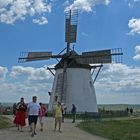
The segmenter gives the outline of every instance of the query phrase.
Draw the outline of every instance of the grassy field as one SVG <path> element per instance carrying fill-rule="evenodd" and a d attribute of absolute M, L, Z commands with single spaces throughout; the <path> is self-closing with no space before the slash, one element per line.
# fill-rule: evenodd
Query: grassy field
<path fill-rule="evenodd" d="M 13 126 L 12 125 L 11 121 L 7 118 L 4 117 L 0 115 L 0 129 L 5 128 Z"/>
<path fill-rule="evenodd" d="M 140 140 L 140 119 L 131 119 L 127 120 L 119 120 L 97 121 L 84 121 L 79 124 L 78 123 L 78 127 L 90 133 L 101 136 L 107 138 L 111 139 L 112 140 Z"/>

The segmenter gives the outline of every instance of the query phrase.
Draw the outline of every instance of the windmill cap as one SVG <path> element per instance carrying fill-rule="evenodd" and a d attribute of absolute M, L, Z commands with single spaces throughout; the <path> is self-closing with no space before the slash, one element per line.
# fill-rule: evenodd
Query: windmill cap
<path fill-rule="evenodd" d="M 64 56 L 60 61 L 59 63 L 55 65 L 55 70 L 60 69 L 62 69 L 64 66 L 65 59 L 67 62 L 67 68 L 78 68 L 89 69 L 90 71 L 91 67 L 89 64 L 81 64 L 77 62 L 75 58 L 73 58 L 65 57 L 66 54 L 64 54 Z M 71 51 L 70 54 L 71 55 L 78 55 L 75 51 Z"/>

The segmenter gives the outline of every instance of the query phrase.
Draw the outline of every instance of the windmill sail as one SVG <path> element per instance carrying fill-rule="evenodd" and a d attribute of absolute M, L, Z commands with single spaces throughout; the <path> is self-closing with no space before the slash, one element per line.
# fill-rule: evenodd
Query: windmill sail
<path fill-rule="evenodd" d="M 32 61 L 43 60 L 47 60 L 51 58 L 52 56 L 52 52 L 23 52 L 20 54 L 19 61 L 20 62 L 25 62 Z"/>
<path fill-rule="evenodd" d="M 65 12 L 65 18 L 66 16 L 65 25 L 65 42 L 70 43 L 72 43 L 76 42 L 77 27 L 77 22 L 78 12 L 79 11 L 75 10 L 70 11 L 72 10 Z"/>
<path fill-rule="evenodd" d="M 51 55 L 52 57 L 52 52 L 29 52 L 27 58 L 26 62 L 27 61 L 31 61 L 42 60 L 46 59 L 44 60 L 50 59 Z"/>
<path fill-rule="evenodd" d="M 76 59 L 77 62 L 81 64 L 95 64 L 102 63 L 100 64 L 107 63 L 111 63 L 113 62 L 120 63 L 121 59 L 122 61 L 121 57 L 122 53 L 120 49 L 116 48 L 118 49 L 113 49 L 113 52 L 111 49 L 107 50 L 93 51 L 87 52 L 83 52 L 82 55 L 78 55 Z"/>

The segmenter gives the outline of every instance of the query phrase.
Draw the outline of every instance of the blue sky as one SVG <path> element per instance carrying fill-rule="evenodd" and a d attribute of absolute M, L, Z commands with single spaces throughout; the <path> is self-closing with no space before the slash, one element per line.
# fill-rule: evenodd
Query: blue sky
<path fill-rule="evenodd" d="M 55 54 L 59 53 L 66 45 L 64 37 L 65 29 L 65 20 L 64 11 L 69 8 L 73 9 L 77 8 L 79 10 L 78 23 L 78 28 L 77 41 L 75 45 L 75 50 L 80 53 L 84 51 L 89 51 L 105 49 L 122 48 L 124 53 L 123 58 L 123 64 L 118 64 L 104 65 L 96 82 L 95 85 L 97 100 L 98 104 L 111 103 L 125 103 L 140 104 L 140 28 L 140 16 L 139 12 L 140 6 L 140 0 L 60 0 L 0 0 L 0 102 L 17 102 L 20 97 L 25 97 L 25 101 L 29 102 L 32 96 L 36 94 L 39 98 L 39 101 L 48 102 L 49 98 L 47 92 L 51 90 L 53 78 L 49 71 L 46 70 L 46 66 L 51 66 L 57 63 L 57 60 L 42 61 L 18 64 L 18 59 L 20 52 L 35 51 L 51 51 Z"/>

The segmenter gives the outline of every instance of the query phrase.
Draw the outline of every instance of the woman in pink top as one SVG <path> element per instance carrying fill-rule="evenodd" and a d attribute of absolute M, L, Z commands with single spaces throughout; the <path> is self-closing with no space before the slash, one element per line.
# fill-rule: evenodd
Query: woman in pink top
<path fill-rule="evenodd" d="M 39 103 L 41 107 L 39 110 L 39 119 L 41 127 L 41 129 L 39 130 L 43 131 L 43 121 L 46 113 L 46 109 L 43 105 L 42 103 Z"/>

